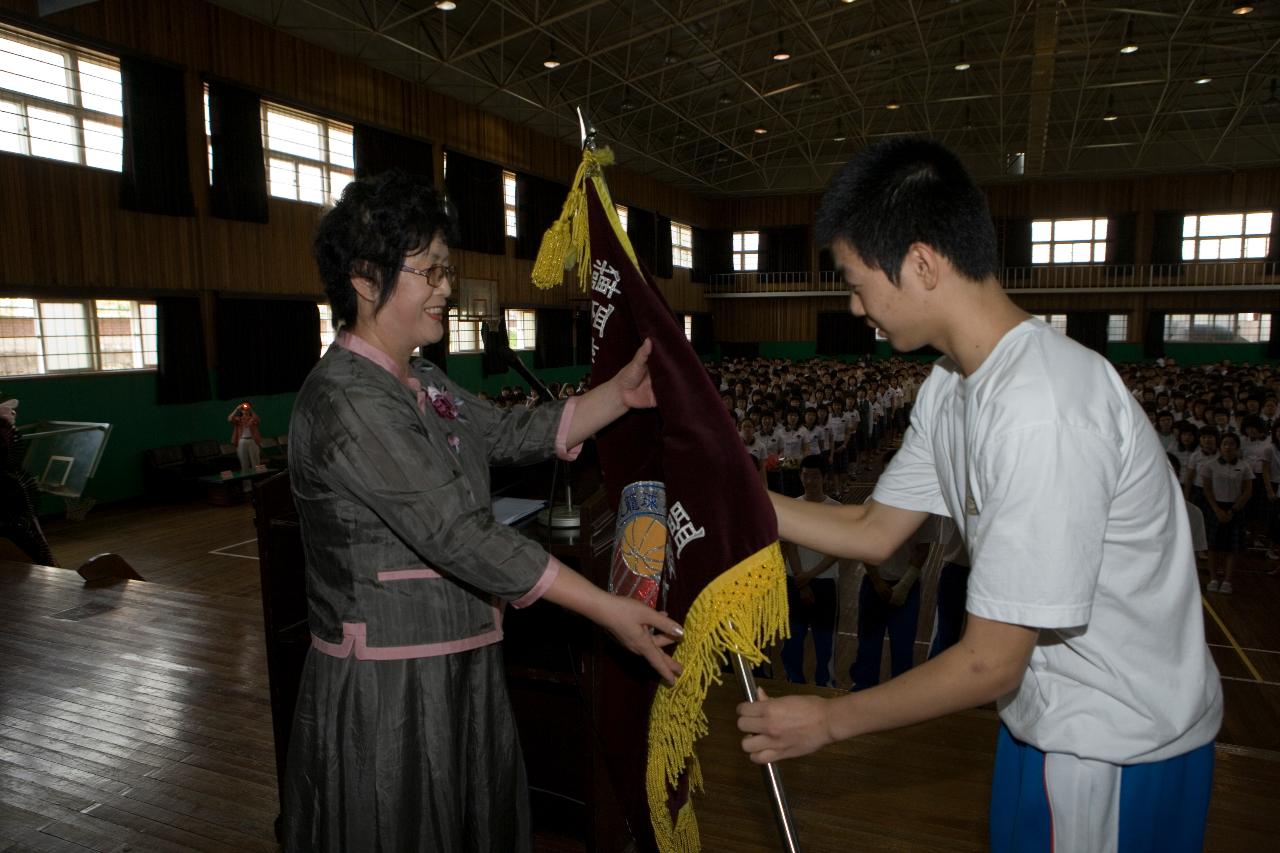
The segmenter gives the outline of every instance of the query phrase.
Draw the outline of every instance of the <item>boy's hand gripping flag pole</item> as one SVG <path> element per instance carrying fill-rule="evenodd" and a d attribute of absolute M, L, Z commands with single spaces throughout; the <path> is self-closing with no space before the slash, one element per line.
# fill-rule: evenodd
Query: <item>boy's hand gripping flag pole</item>
<path fill-rule="evenodd" d="M 596 147 L 595 131 L 578 110 L 583 159 L 558 220 L 547 230 L 532 271 L 534 284 L 545 289 L 560 284 L 570 270 L 590 297 L 591 385 L 599 385 L 625 366 L 645 339 L 653 342 L 648 364 L 658 408 L 632 411 L 600 432 L 596 438 L 607 491 L 618 507 L 610 585 L 614 593 L 632 596 L 669 612 L 686 630 L 675 656 L 684 670 L 671 688 L 624 674 L 617 690 L 606 691 L 609 734 L 617 736 L 623 747 L 608 757 L 616 788 L 647 800 L 652 837 L 633 819 L 631 829 L 643 849 L 655 847 L 664 853 L 691 853 L 701 848 L 690 795 L 703 784 L 693 743 L 708 730 L 702 702 L 711 683 L 720 683 L 723 667 L 731 657 L 748 701 L 756 701 L 750 666 L 765 660 L 764 649 L 788 630 L 785 568 L 778 542 L 776 517 L 757 471 L 702 364 L 647 271 L 621 225 L 602 173 L 613 153 Z M 776 766 L 763 768 L 785 851 L 798 853 L 798 841 Z M 643 787 L 627 766 L 639 753 L 628 739 L 644 722 L 636 718 L 651 694 Z"/>

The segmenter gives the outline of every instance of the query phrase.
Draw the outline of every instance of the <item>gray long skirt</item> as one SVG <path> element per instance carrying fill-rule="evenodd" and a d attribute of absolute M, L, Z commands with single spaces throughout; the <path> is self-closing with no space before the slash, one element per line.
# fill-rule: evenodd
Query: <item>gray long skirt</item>
<path fill-rule="evenodd" d="M 531 850 L 527 784 L 518 737 L 507 693 L 500 643 L 467 652 L 405 661 L 358 661 L 354 657 L 339 659 L 311 650 L 306 660 L 290 742 L 283 808 L 286 851 L 344 853 L 434 851 L 445 853 L 517 853 Z"/>

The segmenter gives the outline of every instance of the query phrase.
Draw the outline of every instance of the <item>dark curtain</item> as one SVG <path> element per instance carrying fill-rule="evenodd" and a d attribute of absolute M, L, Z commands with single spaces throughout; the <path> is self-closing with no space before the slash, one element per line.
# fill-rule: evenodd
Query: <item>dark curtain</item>
<path fill-rule="evenodd" d="M 1143 340 L 1143 353 L 1145 358 L 1156 358 L 1163 357 L 1165 350 L 1165 313 L 1156 311 L 1152 311 L 1147 314 Z"/>
<path fill-rule="evenodd" d="M 669 278 L 673 277 L 673 257 L 671 233 L 671 220 L 659 213 L 656 217 L 656 226 L 653 275 L 658 277 Z"/>
<path fill-rule="evenodd" d="M 395 168 L 412 175 L 423 177 L 430 181 L 434 181 L 433 151 L 431 143 L 370 126 L 357 124 L 354 128 L 354 146 L 355 174 L 358 179 L 370 177 Z"/>
<path fill-rule="evenodd" d="M 1109 266 L 1108 274 L 1117 275 L 1129 274 L 1123 268 L 1135 265 L 1136 251 L 1136 214 L 1128 213 L 1108 218 L 1108 234 L 1106 244 L 1106 262 Z"/>
<path fill-rule="evenodd" d="M 691 343 L 695 352 L 700 355 L 706 355 L 711 353 L 715 346 L 713 330 L 713 316 L 709 313 L 693 313 L 691 323 Z"/>
<path fill-rule="evenodd" d="M 592 364 L 591 349 L 591 324 L 590 311 L 585 309 L 573 309 L 574 337 L 575 365 L 588 365 Z"/>
<path fill-rule="evenodd" d="M 1083 345 L 1105 356 L 1107 355 L 1109 314 L 1105 312 L 1069 312 L 1067 316 L 1067 335 Z"/>
<path fill-rule="evenodd" d="M 446 180 L 447 191 L 455 213 L 459 235 L 458 249 L 501 255 L 505 254 L 505 223 L 502 169 L 500 165 L 468 156 L 449 150 Z"/>
<path fill-rule="evenodd" d="M 838 355 L 859 352 L 853 348 L 855 343 L 855 327 L 856 321 L 853 315 L 847 312 L 818 312 L 817 320 L 816 355 Z"/>
<path fill-rule="evenodd" d="M 652 273 L 655 268 L 655 261 L 656 227 L 655 216 L 652 212 L 630 206 L 628 217 L 627 233 L 638 260 Z"/>
<path fill-rule="evenodd" d="M 538 369 L 573 366 L 574 362 L 573 332 L 574 334 L 573 313 L 570 309 L 544 308 L 536 311 L 535 348 L 534 367 Z"/>
<path fill-rule="evenodd" d="M 693 226 L 692 233 L 692 267 L 690 273 L 691 280 L 695 282 L 708 283 L 712 274 L 715 270 L 714 244 L 713 231 Z"/>
<path fill-rule="evenodd" d="M 1271 318 L 1271 336 L 1268 342 L 1267 349 L 1267 357 L 1273 359 L 1280 358 L 1280 313 L 1272 313 Z M 1273 222 L 1275 221 L 1275 217 L 1273 217 Z"/>
<path fill-rule="evenodd" d="M 1005 278 L 1019 279 L 1029 277 L 1031 262 L 1031 218 L 1010 218 L 996 221 L 996 228 L 999 257 Z"/>
<path fill-rule="evenodd" d="M 182 69 L 125 55 L 120 61 L 123 102 L 123 157 L 120 190 L 120 205 L 123 209 L 145 213 L 181 216 L 195 215 L 186 142 L 185 95 Z"/>
<path fill-rule="evenodd" d="M 227 399 L 296 391 L 318 359 L 320 343 L 319 311 L 313 301 L 271 299 L 219 298 L 217 304 L 218 393 L 220 398 Z"/>
<path fill-rule="evenodd" d="M 176 404 L 203 401 L 212 398 L 206 354 L 204 329 L 199 298 L 193 297 L 161 297 L 156 299 L 158 366 L 156 376 L 157 402 L 161 404 Z"/>
<path fill-rule="evenodd" d="M 568 194 L 568 187 L 559 183 L 523 173 L 517 173 L 516 203 L 517 207 L 517 235 L 515 245 L 515 257 L 530 260 L 535 259 L 546 231 L 558 218 Z"/>
<path fill-rule="evenodd" d="M 1163 210 L 1154 212 L 1151 258 L 1151 264 L 1161 264 L 1182 265 L 1182 232 L 1185 215 L 1182 211 L 1173 211 Z"/>
<path fill-rule="evenodd" d="M 776 228 L 766 229 L 763 234 L 763 255 L 761 268 L 763 272 L 809 272 L 809 252 L 808 229 L 804 226 L 787 226 Z"/>
<path fill-rule="evenodd" d="M 504 322 L 500 319 L 496 325 L 491 326 L 487 323 L 481 323 L 481 343 L 483 348 L 482 361 L 482 377 L 505 374 L 510 368 L 510 361 L 515 355 L 511 349 Z"/>
<path fill-rule="evenodd" d="M 267 183 L 262 142 L 261 102 L 257 94 L 219 81 L 209 81 L 210 139 L 212 150 L 212 176 L 210 188 L 210 209 L 213 216 L 227 219 L 263 223 L 268 222 Z"/>

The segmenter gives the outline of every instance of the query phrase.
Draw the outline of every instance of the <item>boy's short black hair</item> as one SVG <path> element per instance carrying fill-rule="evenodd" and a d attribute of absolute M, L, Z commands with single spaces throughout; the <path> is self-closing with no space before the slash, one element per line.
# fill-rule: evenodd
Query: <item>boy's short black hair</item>
<path fill-rule="evenodd" d="M 1203 437 L 1208 436 L 1218 439 L 1220 435 L 1216 427 L 1207 424 L 1199 429 L 1199 436 Z"/>
<path fill-rule="evenodd" d="M 803 458 L 800 465 L 800 469 L 816 469 L 823 473 L 826 473 L 827 464 L 826 460 L 823 456 L 816 454 L 812 454 Z"/>
<path fill-rule="evenodd" d="M 925 243 L 945 257 L 961 275 L 976 282 L 996 274 L 998 268 L 995 232 L 985 197 L 954 153 L 939 143 L 922 137 L 901 137 L 876 143 L 857 154 L 828 185 L 816 216 L 816 235 L 820 246 L 844 240 L 868 267 L 881 270 L 891 282 L 898 284 L 900 269 L 912 243 Z"/>

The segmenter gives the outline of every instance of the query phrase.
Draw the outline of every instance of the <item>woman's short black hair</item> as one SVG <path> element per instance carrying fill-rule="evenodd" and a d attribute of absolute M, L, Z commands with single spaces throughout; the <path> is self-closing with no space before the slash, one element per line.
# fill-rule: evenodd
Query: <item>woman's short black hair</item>
<path fill-rule="evenodd" d="M 349 183 L 339 201 L 321 218 L 313 242 L 313 252 L 336 325 L 348 326 L 355 323 L 357 312 L 357 297 L 350 280 L 353 275 L 367 278 L 378 287 L 377 311 L 393 294 L 404 257 L 427 247 L 438 234 L 449 246 L 456 240 L 454 218 L 448 203 L 427 178 L 393 170 L 368 178 Z"/>
<path fill-rule="evenodd" d="M 841 239 L 856 251 L 863 263 L 884 273 L 895 285 L 909 247 L 916 242 L 925 243 L 945 257 L 966 278 L 979 281 L 997 273 L 996 235 L 984 195 L 956 156 L 939 142 L 919 137 L 901 137 L 878 142 L 856 155 L 828 185 L 817 214 L 816 235 L 821 246 Z"/>

